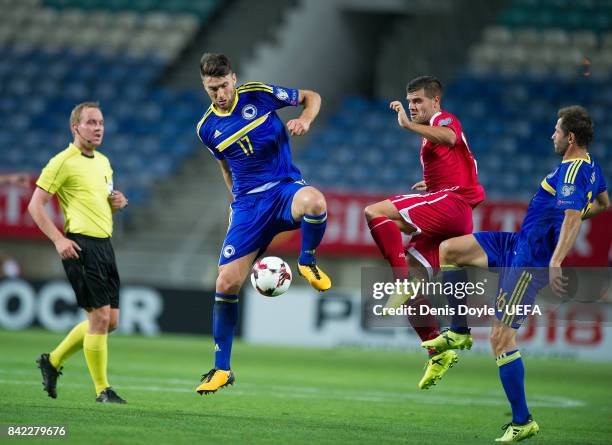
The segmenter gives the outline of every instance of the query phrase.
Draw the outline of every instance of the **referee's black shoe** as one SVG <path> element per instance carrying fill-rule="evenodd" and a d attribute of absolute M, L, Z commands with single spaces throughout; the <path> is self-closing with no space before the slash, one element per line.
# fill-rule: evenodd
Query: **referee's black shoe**
<path fill-rule="evenodd" d="M 57 381 L 58 376 L 62 375 L 61 371 L 56 369 L 50 362 L 48 353 L 43 353 L 36 361 L 41 372 L 43 380 L 42 384 L 44 389 L 48 394 L 49 397 L 53 398 L 57 398 L 57 393 L 56 389 Z"/>
<path fill-rule="evenodd" d="M 126 400 L 122 399 L 113 389 L 112 387 L 107 387 L 100 393 L 96 399 L 96 402 L 105 403 L 110 403 L 127 404 Z"/>

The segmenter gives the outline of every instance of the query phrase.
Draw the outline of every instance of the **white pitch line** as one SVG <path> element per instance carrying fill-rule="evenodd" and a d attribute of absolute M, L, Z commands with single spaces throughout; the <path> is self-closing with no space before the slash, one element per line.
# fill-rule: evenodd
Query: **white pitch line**
<path fill-rule="evenodd" d="M 398 403 L 409 400 L 427 404 L 440 405 L 448 404 L 460 406 L 474 405 L 479 406 L 503 406 L 507 404 L 502 395 L 485 392 L 478 393 L 474 390 L 474 396 L 470 397 L 442 390 L 437 393 L 432 392 L 424 393 L 408 392 L 402 393 L 329 389 L 314 387 L 265 385 L 249 383 L 239 385 L 247 390 L 233 389 L 226 394 L 230 396 L 237 396 L 258 397 L 263 396 L 287 399 L 338 400 L 361 402 L 388 403 L 392 401 Z M 151 378 L 150 381 L 156 381 L 165 385 L 116 385 L 123 389 L 128 390 L 164 393 L 195 393 L 195 382 L 178 379 L 157 379 Z M 584 401 L 555 396 L 537 395 L 532 395 L 529 402 L 531 406 L 550 408 L 569 408 L 582 407 L 586 405 Z M 41 380 L 12 380 L 0 379 L 0 384 L 11 385 L 39 385 Z M 60 386 L 77 387 L 87 387 L 91 384 L 66 382 L 61 382 Z M 122 376 L 114 375 L 113 379 L 120 382 L 124 380 L 139 380 L 131 376 Z M 11 374 L 32 375 L 31 372 L 16 371 Z M 180 387 L 170 386 L 180 384 Z M 4 368 L 0 372 L 4 373 Z"/>
<path fill-rule="evenodd" d="M 251 388 L 255 389 L 264 387 L 266 391 L 293 392 L 299 391 L 303 393 L 332 393 L 340 395 L 344 394 L 348 391 L 358 391 L 354 389 L 343 390 L 338 388 L 331 388 L 300 386 L 280 385 L 276 384 L 272 385 L 262 381 L 258 382 L 245 382 L 241 381 L 240 386 L 244 388 Z M 151 376 L 135 376 L 112 373 L 113 380 L 122 380 L 139 382 L 152 382 L 167 385 L 167 384 L 192 386 L 197 383 L 197 379 L 189 379 L 167 378 Z M 436 393 L 440 393 L 452 395 L 468 395 L 497 397 L 501 394 L 501 390 L 495 389 L 485 389 L 474 387 L 452 387 L 448 386 L 444 387 L 435 388 Z M 19 375 L 35 377 L 39 377 L 39 371 L 34 368 L 28 369 L 0 368 L 0 374 Z M 404 398 L 407 396 L 403 393 L 397 393 L 395 389 L 386 391 L 382 387 L 377 391 L 359 392 L 359 395 L 368 394 L 379 397 L 396 398 Z M 537 397 L 560 403 L 564 401 L 571 400 L 564 397 L 545 395 L 539 394 Z M 80 376 L 87 377 L 86 370 L 78 370 L 77 372 Z M 583 403 L 579 399 L 578 402 Z"/>

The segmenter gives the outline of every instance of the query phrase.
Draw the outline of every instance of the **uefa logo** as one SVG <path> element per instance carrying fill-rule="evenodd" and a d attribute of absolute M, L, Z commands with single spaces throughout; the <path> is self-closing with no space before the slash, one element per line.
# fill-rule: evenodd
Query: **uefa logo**
<path fill-rule="evenodd" d="M 243 118 L 247 120 L 252 120 L 257 114 L 257 109 L 254 105 L 250 104 L 244 106 L 241 112 Z"/>
<path fill-rule="evenodd" d="M 286 90 L 279 88 L 277 91 L 276 96 L 279 100 L 284 101 L 288 101 L 286 100 L 290 97 L 289 96 Z"/>
<path fill-rule="evenodd" d="M 570 185 L 566 184 L 562 186 L 561 191 L 561 195 L 565 197 L 569 196 L 575 191 L 575 187 L 574 185 Z"/>

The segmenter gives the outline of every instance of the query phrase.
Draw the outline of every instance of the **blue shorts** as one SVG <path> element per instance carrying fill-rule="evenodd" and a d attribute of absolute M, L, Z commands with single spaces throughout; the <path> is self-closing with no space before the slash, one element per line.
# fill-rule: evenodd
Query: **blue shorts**
<path fill-rule="evenodd" d="M 284 181 L 270 189 L 265 191 L 238 197 L 231 205 L 231 213 L 229 227 L 220 253 L 219 265 L 227 264 L 254 251 L 258 251 L 257 257 L 263 254 L 274 237 L 281 232 L 293 230 L 301 227 L 301 221 L 295 222 L 291 214 L 291 207 L 293 198 L 297 191 L 308 185 L 303 181 Z"/>
<path fill-rule="evenodd" d="M 515 329 L 519 328 L 533 307 L 538 292 L 548 284 L 548 266 L 544 267 L 529 258 L 529 246 L 523 245 L 518 233 L 504 232 L 479 232 L 472 234 L 488 256 L 488 268 L 498 268 L 499 276 L 499 288 L 495 303 L 496 317 L 503 323 Z"/>

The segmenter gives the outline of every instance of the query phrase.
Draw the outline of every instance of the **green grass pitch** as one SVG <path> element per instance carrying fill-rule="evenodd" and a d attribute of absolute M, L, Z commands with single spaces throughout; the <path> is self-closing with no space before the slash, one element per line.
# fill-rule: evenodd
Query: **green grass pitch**
<path fill-rule="evenodd" d="M 0 331 L 0 424 L 68 424 L 69 436 L 53 443 L 114 444 L 193 444 L 197 443 L 284 444 L 480 444 L 490 443 L 501 434 L 500 426 L 509 420 L 510 414 L 498 377 L 494 358 L 461 351 L 459 362 L 436 387 L 427 391 L 418 390 L 417 383 L 422 374 L 424 354 L 373 350 L 258 347 L 236 342 L 232 364 L 238 380 L 234 386 L 206 397 L 199 396 L 194 390 L 201 375 L 211 368 L 211 338 L 170 335 L 154 338 L 114 335 L 110 337 L 109 379 L 116 391 L 130 403 L 123 406 L 97 404 L 82 353 L 78 353 L 68 361 L 58 385 L 58 399 L 52 400 L 43 392 L 35 360 L 40 353 L 48 351 L 62 338 L 61 334 L 31 330 L 19 332 Z M 541 427 L 540 435 L 526 442 L 533 444 L 612 444 L 612 366 L 605 364 L 541 358 L 526 356 L 527 394 L 531 411 Z M 23 443 L 23 439 L 10 438 L 0 437 L 1 443 Z M 47 442 L 51 439 L 27 439 L 28 443 Z"/>

